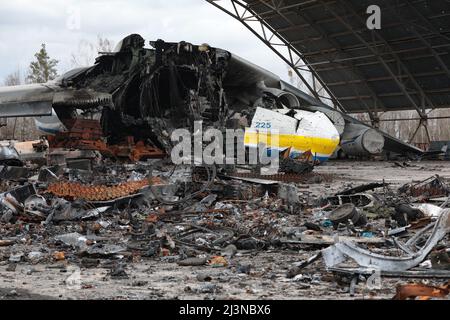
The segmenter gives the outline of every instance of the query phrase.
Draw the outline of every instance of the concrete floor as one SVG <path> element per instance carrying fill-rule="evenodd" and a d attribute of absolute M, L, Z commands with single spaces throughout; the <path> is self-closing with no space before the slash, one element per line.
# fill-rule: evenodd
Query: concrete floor
<path fill-rule="evenodd" d="M 0 261 L 0 298 L 9 299 L 45 298 L 66 299 L 229 299 L 345 299 L 382 299 L 391 298 L 395 293 L 396 284 L 410 282 L 405 279 L 382 279 L 382 289 L 369 291 L 363 282 L 357 286 L 355 296 L 351 297 L 346 286 L 338 286 L 332 274 L 326 272 L 321 260 L 306 268 L 304 274 L 306 278 L 311 278 L 316 281 L 293 280 L 286 278 L 286 273 L 295 263 L 312 255 L 314 251 L 287 250 L 282 252 L 274 250 L 256 253 L 239 253 L 229 260 L 230 265 L 224 268 L 200 267 L 182 267 L 168 261 L 157 259 L 145 259 L 139 258 L 127 265 L 125 270 L 129 279 L 112 279 L 108 274 L 108 270 L 99 268 L 89 269 L 79 269 L 76 264 L 67 261 L 33 265 L 20 263 L 15 271 L 7 271 L 8 261 Z M 333 182 L 327 182 L 309 187 L 308 191 L 315 195 L 330 195 L 348 185 L 356 185 L 368 182 L 385 181 L 397 187 L 414 180 L 418 181 L 437 174 L 450 180 L 450 165 L 445 162 L 413 162 L 409 168 L 401 168 L 390 162 L 330 162 L 325 165 L 317 168 L 316 173 L 333 175 Z M 251 274 L 239 274 L 236 268 L 240 265 L 251 265 Z M 198 274 L 206 274 L 212 278 L 211 282 L 202 282 L 197 279 Z M 75 280 L 74 285 L 70 285 L 69 279 Z M 430 283 L 441 284 L 439 280 Z"/>

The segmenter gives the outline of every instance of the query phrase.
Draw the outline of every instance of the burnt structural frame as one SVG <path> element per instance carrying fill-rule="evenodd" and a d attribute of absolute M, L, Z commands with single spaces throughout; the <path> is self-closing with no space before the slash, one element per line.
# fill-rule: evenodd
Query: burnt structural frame
<path fill-rule="evenodd" d="M 331 100 L 334 106 L 347 113 L 357 113 L 364 112 L 369 114 L 372 125 L 377 126 L 382 120 L 379 115 L 382 112 L 404 110 L 416 110 L 419 116 L 419 125 L 409 141 L 413 141 L 422 126 L 426 129 L 428 140 L 432 140 L 427 129 L 428 114 L 427 110 L 450 107 L 450 81 L 450 22 L 450 6 L 444 1 L 430 3 L 426 0 L 352 0 L 348 1 L 337 0 L 205 0 L 239 21 L 260 39 L 292 68 L 314 96 L 322 101 Z M 382 27 L 402 34 L 404 37 L 390 38 L 378 30 L 368 30 L 366 22 L 369 15 L 365 10 L 372 4 L 379 5 L 382 10 Z M 411 70 L 411 63 L 422 63 L 428 62 L 431 72 L 417 72 Z M 374 76 L 360 70 L 365 67 L 375 66 L 384 72 L 384 76 Z M 325 49 L 307 50 L 309 44 L 324 44 L 323 40 L 329 47 Z M 425 89 L 433 85 L 433 77 L 439 77 L 444 86 Z M 334 88 L 346 86 L 351 95 L 343 96 Z M 332 72 L 340 81 L 332 81 L 323 76 L 327 72 Z M 286 32 L 293 32 L 297 35 L 307 34 L 306 36 L 296 40 Z M 312 74 L 312 84 L 305 79 L 304 70 Z M 336 27 L 340 32 L 330 32 L 329 28 L 323 28 L 326 24 Z M 351 37 L 353 43 L 343 45 L 342 38 Z M 319 94 L 321 90 L 326 91 L 328 98 Z M 322 88 L 317 88 L 315 78 Z M 422 55 L 413 55 L 419 51 Z M 384 22 L 385 14 L 388 22 Z M 398 89 L 392 93 L 392 88 Z M 316 16 L 323 16 L 319 20 Z M 396 100 L 402 102 L 392 103 Z"/>

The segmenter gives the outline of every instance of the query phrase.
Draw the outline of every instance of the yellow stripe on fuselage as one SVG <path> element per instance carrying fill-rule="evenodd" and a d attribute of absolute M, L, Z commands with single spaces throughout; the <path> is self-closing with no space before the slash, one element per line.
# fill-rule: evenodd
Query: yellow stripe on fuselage
<path fill-rule="evenodd" d="M 276 138 L 272 139 L 272 134 L 268 133 L 254 132 L 246 130 L 244 142 L 246 146 L 256 146 L 260 143 L 265 144 L 267 147 L 284 149 L 285 148 L 290 148 L 294 149 L 293 151 L 305 152 L 310 151 L 314 154 L 327 155 L 331 156 L 339 145 L 340 141 L 339 139 L 333 139 L 317 137 L 309 137 L 292 134 L 278 134 L 278 144 Z"/>

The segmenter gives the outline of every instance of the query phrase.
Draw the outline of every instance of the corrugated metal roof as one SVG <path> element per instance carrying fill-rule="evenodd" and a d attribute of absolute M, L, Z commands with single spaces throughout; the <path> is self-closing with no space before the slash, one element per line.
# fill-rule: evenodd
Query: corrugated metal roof
<path fill-rule="evenodd" d="M 306 64 L 312 67 L 345 109 L 350 113 L 373 111 L 384 111 L 444 108 L 450 107 L 450 2 L 442 0 L 273 0 L 244 1 L 256 13 L 303 55 Z M 369 5 L 378 5 L 382 11 L 382 30 L 369 30 L 366 23 L 369 16 L 366 12 Z"/>

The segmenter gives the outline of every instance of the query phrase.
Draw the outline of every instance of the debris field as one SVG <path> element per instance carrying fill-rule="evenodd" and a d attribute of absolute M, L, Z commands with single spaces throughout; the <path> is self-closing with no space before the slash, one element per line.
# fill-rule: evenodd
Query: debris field
<path fill-rule="evenodd" d="M 242 169 L 232 174 L 213 167 L 174 166 L 165 160 L 148 160 L 144 162 L 122 163 L 99 158 L 60 165 L 42 166 L 28 163 L 23 167 L 2 166 L 1 170 L 0 219 L 0 293 L 2 299 L 133 299 L 424 299 L 448 299 L 450 274 L 449 241 L 450 220 L 448 206 L 450 168 L 443 162 L 331 162 L 315 168 L 314 172 L 282 179 L 281 175 L 256 176 Z"/>
<path fill-rule="evenodd" d="M 36 141 L 0 142 L 0 299 L 24 299 L 36 297 L 51 299 L 448 299 L 450 213 L 449 209 L 450 171 L 445 162 L 426 162 L 417 160 L 442 155 L 443 151 L 429 153 L 389 135 L 321 102 L 270 72 L 228 51 L 205 44 L 195 45 L 188 42 L 146 41 L 141 35 L 132 34 L 120 41 L 113 52 L 101 53 L 93 66 L 72 70 L 50 82 L 0 88 L 0 118 L 34 117 L 37 128 L 46 136 Z M 326 162 L 330 159 L 391 159 L 398 156 L 415 162 Z"/>

